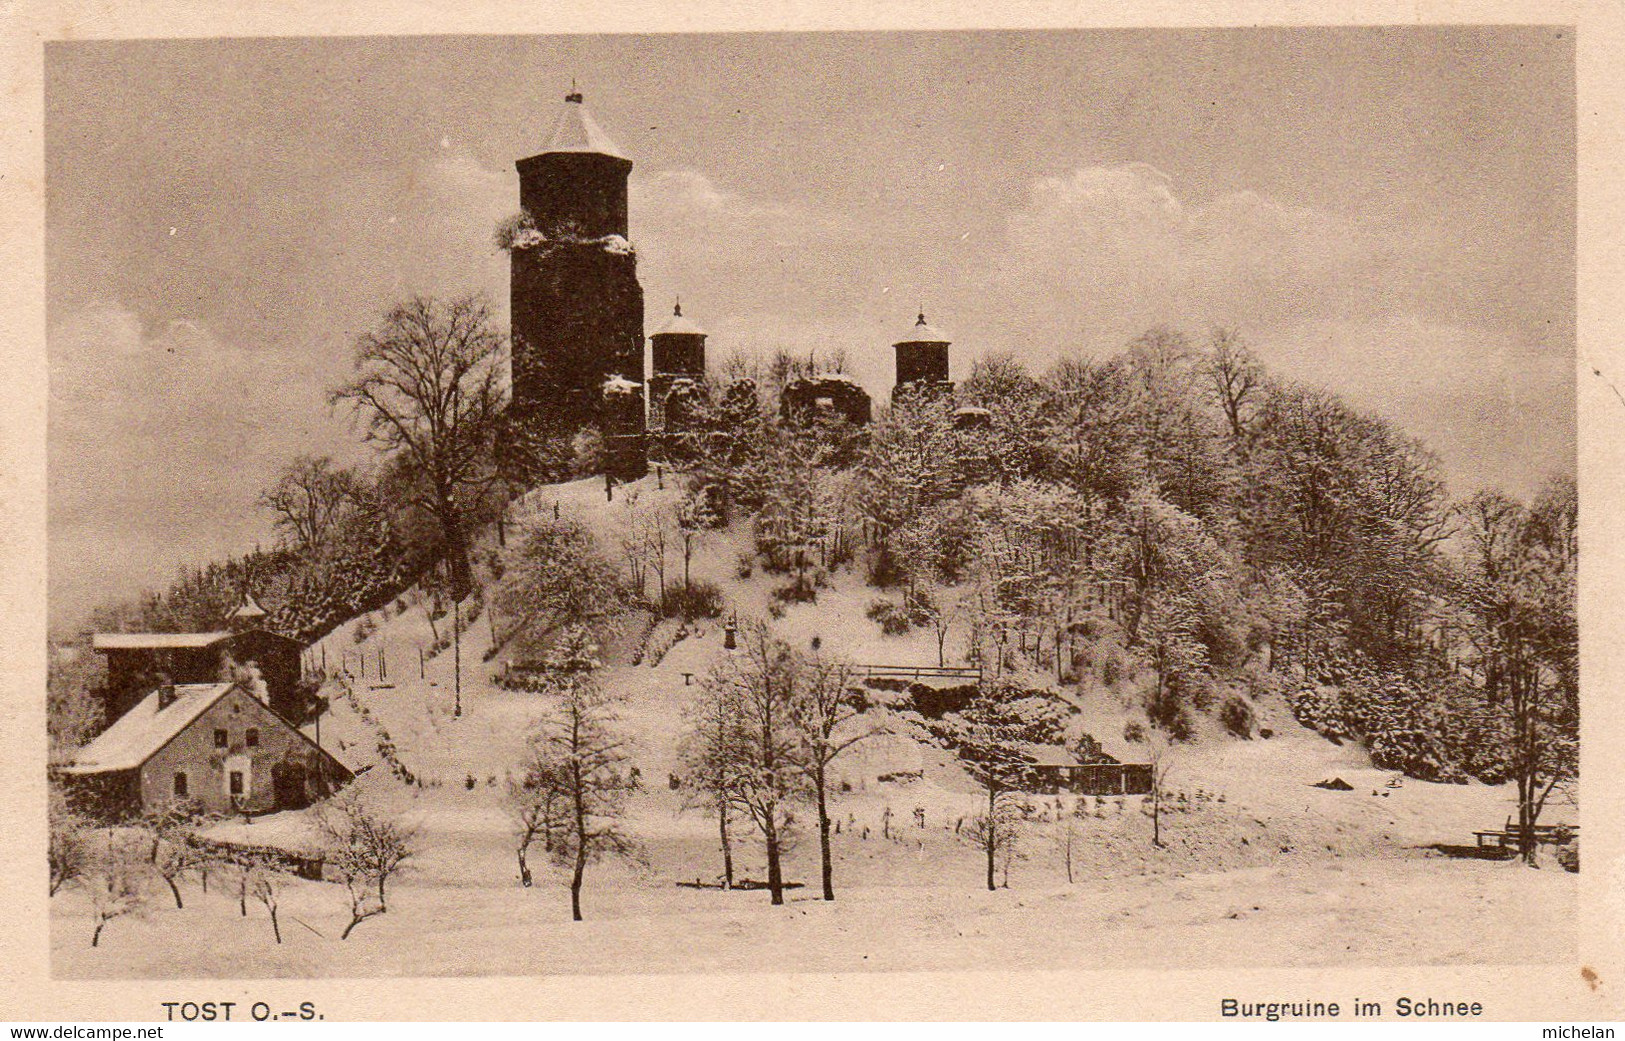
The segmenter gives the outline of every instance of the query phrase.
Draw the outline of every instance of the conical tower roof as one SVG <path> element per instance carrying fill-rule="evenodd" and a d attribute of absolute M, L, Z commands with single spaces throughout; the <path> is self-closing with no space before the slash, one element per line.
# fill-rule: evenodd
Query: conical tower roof
<path fill-rule="evenodd" d="M 251 594 L 245 593 L 241 604 L 231 612 L 227 619 L 229 623 L 236 626 L 251 626 L 263 622 L 269 615 L 257 602 Z"/>
<path fill-rule="evenodd" d="M 551 133 L 541 153 L 595 153 L 623 159 L 627 158 L 585 109 L 582 94 L 573 91 L 565 99 L 555 118 Z"/>
<path fill-rule="evenodd" d="M 673 316 L 653 335 L 661 336 L 668 335 L 681 335 L 704 336 L 708 335 L 702 329 L 682 314 L 680 302 L 674 306 Z"/>
<path fill-rule="evenodd" d="M 898 340 L 897 344 L 927 343 L 938 344 L 947 344 L 951 342 L 945 335 L 927 323 L 923 312 L 918 315 L 917 321 L 905 336 Z"/>

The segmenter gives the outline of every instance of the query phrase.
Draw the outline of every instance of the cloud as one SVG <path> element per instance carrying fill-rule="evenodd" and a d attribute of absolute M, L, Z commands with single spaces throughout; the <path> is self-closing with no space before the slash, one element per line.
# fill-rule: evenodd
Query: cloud
<path fill-rule="evenodd" d="M 1154 323 L 1201 329 L 1217 323 L 1267 328 L 1312 317 L 1338 319 L 1384 312 L 1405 295 L 1404 276 L 1416 262 L 1416 244 L 1395 228 L 1243 191 L 1192 204 L 1182 200 L 1171 178 L 1148 164 L 1137 163 L 1108 167 L 1087 167 L 1035 182 L 1024 205 L 1009 217 L 996 267 L 996 282 L 1013 310 L 1035 315 L 1038 334 L 1051 342 L 1077 343 L 1080 338 L 1096 349 L 1119 345 Z"/>
<path fill-rule="evenodd" d="M 1440 455 L 1454 494 L 1466 494 L 1480 487 L 1500 487 L 1517 495 L 1532 496 L 1549 474 L 1573 473 L 1576 465 L 1577 411 L 1573 359 L 1523 348 L 1508 334 L 1460 324 L 1427 321 L 1411 313 L 1360 321 L 1317 322 L 1271 331 L 1257 340 L 1254 347 L 1272 370 L 1308 385 L 1330 387 L 1355 406 L 1385 416 Z"/>
<path fill-rule="evenodd" d="M 222 341 L 198 319 L 175 319 L 148 331 L 132 311 L 107 303 L 65 317 L 49 328 L 50 387 L 47 435 L 51 477 L 48 493 L 54 619 L 63 620 L 107 596 L 134 593 L 141 583 L 163 583 L 182 565 L 245 550 L 269 534 L 255 501 L 280 466 L 302 450 L 343 454 L 348 435 L 327 415 L 319 369 L 307 355 L 271 348 L 250 348 Z"/>

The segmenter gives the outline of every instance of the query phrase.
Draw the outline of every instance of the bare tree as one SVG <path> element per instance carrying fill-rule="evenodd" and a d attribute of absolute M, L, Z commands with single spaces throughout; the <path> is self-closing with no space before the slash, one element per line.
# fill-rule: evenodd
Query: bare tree
<path fill-rule="evenodd" d="M 986 811 L 976 821 L 971 835 L 986 856 L 986 884 L 990 891 L 995 890 L 997 858 L 1004 846 L 1014 841 L 1015 821 L 1010 818 L 1008 804 L 1031 762 L 1025 751 L 1024 723 L 1018 714 L 984 690 L 961 713 L 949 715 L 944 722 L 948 738 L 957 748 L 961 764 L 983 789 L 987 799 Z"/>
<path fill-rule="evenodd" d="M 1056 837 L 1055 845 L 1061 851 L 1068 883 L 1074 883 L 1074 849 L 1076 842 L 1076 818 L 1074 813 L 1062 812 L 1059 820 L 1060 832 Z"/>
<path fill-rule="evenodd" d="M 472 585 L 466 530 L 468 511 L 495 479 L 490 452 L 491 436 L 504 404 L 499 382 L 504 340 L 492 327 L 489 303 L 476 296 L 444 302 L 420 296 L 391 308 L 378 330 L 362 335 L 357 346 L 355 379 L 331 394 L 332 403 L 346 402 L 367 420 L 367 440 L 400 458 L 417 477 L 423 489 L 419 503 L 437 519 L 451 573 L 451 595 L 460 602 Z"/>
<path fill-rule="evenodd" d="M 849 663 L 833 658 L 815 657 L 801 663 L 790 703 L 797 739 L 795 758 L 811 786 L 817 810 L 820 847 L 823 900 L 834 901 L 832 856 L 830 840 L 831 822 L 828 809 L 829 769 L 843 752 L 874 733 L 873 729 L 853 726 L 863 710 L 862 693 L 853 696 L 857 675 Z"/>
<path fill-rule="evenodd" d="M 1166 778 L 1174 766 L 1171 741 L 1159 730 L 1152 728 L 1147 732 L 1147 755 L 1151 770 L 1151 781 L 1150 792 L 1153 829 L 1152 843 L 1155 847 L 1163 847 L 1160 836 L 1160 819 L 1165 790 Z"/>
<path fill-rule="evenodd" d="M 691 586 L 690 567 L 694 552 L 701 544 L 708 530 L 716 525 L 716 517 L 705 494 L 701 491 L 687 495 L 678 506 L 676 520 L 682 548 L 683 570 L 683 580 L 685 591 Z"/>
<path fill-rule="evenodd" d="M 792 706 L 797 668 L 793 651 L 760 621 L 750 620 L 739 626 L 739 652 L 726 660 L 707 682 L 728 688 L 720 702 L 736 714 L 738 770 L 738 800 L 763 836 L 772 905 L 784 904 L 783 855 L 793 838 L 793 803 L 805 796 L 805 776 L 797 764 L 798 739 Z"/>
<path fill-rule="evenodd" d="M 351 920 L 340 936 L 346 940 L 355 927 L 367 919 L 387 912 L 387 884 L 415 854 L 417 829 L 373 810 L 352 791 L 325 804 L 317 819 L 326 847 L 327 861 L 345 886 L 350 898 Z"/>
<path fill-rule="evenodd" d="M 49 895 L 53 896 L 67 883 L 83 876 L 90 864 L 87 845 L 89 831 L 87 822 L 68 808 L 66 801 L 57 789 L 52 787 L 48 816 L 49 835 L 48 840 Z"/>
<path fill-rule="evenodd" d="M 555 764 L 541 754 L 533 742 L 529 747 L 520 778 L 509 781 L 507 807 L 516 843 L 515 849 L 521 886 L 528 888 L 534 883 L 528 859 L 530 848 L 539 836 L 544 840 L 544 851 L 551 852 L 553 831 L 557 824 L 560 783 L 552 774 Z"/>
<path fill-rule="evenodd" d="M 1211 391 L 1225 416 L 1233 443 L 1239 445 L 1245 436 L 1257 406 L 1257 400 L 1264 391 L 1266 379 L 1263 368 L 1242 340 L 1240 334 L 1233 329 L 1215 328 L 1211 334 L 1208 352 L 1202 367 L 1209 382 Z"/>
<path fill-rule="evenodd" d="M 1519 850 L 1526 863 L 1535 863 L 1536 825 L 1552 793 L 1569 785 L 1578 775 L 1579 702 L 1577 621 L 1575 612 L 1578 552 L 1576 490 L 1571 479 L 1551 483 L 1531 508 L 1494 492 L 1480 492 L 1460 508 L 1468 548 L 1456 578 L 1456 593 L 1479 656 L 1486 701 L 1505 713 L 1509 764 L 1517 789 Z"/>
<path fill-rule="evenodd" d="M 293 546 L 308 553 L 321 547 L 346 513 L 361 503 L 366 494 L 366 482 L 351 470 L 336 466 L 329 457 L 301 455 L 284 469 L 274 485 L 261 494 L 260 504 L 273 512 L 275 526 Z"/>
<path fill-rule="evenodd" d="M 725 890 L 732 889 L 734 881 L 733 845 L 730 824 L 741 800 L 745 755 L 742 746 L 745 737 L 740 728 L 741 713 L 731 700 L 738 695 L 735 685 L 727 681 L 727 668 L 723 667 L 701 684 L 698 694 L 687 709 L 687 728 L 680 750 L 684 767 L 683 785 L 687 804 L 707 807 L 716 815 L 723 863 L 722 884 Z"/>
<path fill-rule="evenodd" d="M 275 940 L 278 945 L 282 944 L 278 915 L 278 906 L 280 894 L 286 878 L 270 864 L 260 860 L 251 864 L 246 871 L 247 888 L 250 895 L 267 909 Z"/>
<path fill-rule="evenodd" d="M 587 865 L 612 855 L 638 863 L 642 857 L 637 845 L 620 827 L 633 786 L 625 738 L 621 734 L 617 697 L 606 691 L 592 674 L 597 665 L 588 632 L 579 628 L 567 632 L 549 659 L 549 690 L 558 700 L 532 737 L 532 753 L 539 767 L 538 782 L 555 792 L 565 820 L 552 849 L 554 862 L 570 868 L 572 920 L 582 921 L 581 894 Z"/>
<path fill-rule="evenodd" d="M 146 905 L 145 878 L 147 867 L 138 836 L 116 834 L 116 829 L 108 828 L 106 847 L 97 851 L 92 867 L 86 872 L 85 883 L 91 899 L 94 928 L 90 945 L 96 948 L 107 924 L 117 918 L 141 912 Z"/>

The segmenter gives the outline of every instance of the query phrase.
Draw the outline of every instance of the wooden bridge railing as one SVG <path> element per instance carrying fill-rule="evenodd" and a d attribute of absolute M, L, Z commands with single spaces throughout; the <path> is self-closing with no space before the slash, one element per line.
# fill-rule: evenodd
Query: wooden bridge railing
<path fill-rule="evenodd" d="M 927 679 L 950 679 L 979 684 L 982 677 L 982 670 L 978 667 L 948 667 L 860 664 L 853 667 L 864 678 L 902 679 L 917 682 Z"/>

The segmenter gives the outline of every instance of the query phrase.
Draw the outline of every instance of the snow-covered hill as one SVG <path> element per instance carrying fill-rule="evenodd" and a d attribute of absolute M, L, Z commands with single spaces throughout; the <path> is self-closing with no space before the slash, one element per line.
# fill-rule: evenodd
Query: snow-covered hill
<path fill-rule="evenodd" d="M 319 975 L 1101 967 L 1225 964 L 1339 964 L 1557 960 L 1572 955 L 1574 875 L 1441 853 L 1472 842 L 1472 830 L 1501 823 L 1513 805 L 1507 788 L 1395 781 L 1354 747 L 1334 745 L 1282 718 L 1269 717 L 1271 740 L 1208 739 L 1173 750 L 1163 848 L 1154 848 L 1141 798 L 1036 797 L 1005 891 L 985 891 L 980 854 L 960 832 L 982 799 L 950 754 L 924 740 L 907 717 L 876 707 L 863 720 L 879 732 L 839 761 L 834 781 L 836 903 L 814 900 L 819 858 L 809 809 L 786 870 L 804 884 L 786 908 L 769 908 L 765 894 L 677 886 L 714 880 L 721 869 L 714 818 L 685 808 L 673 787 L 685 708 L 724 647 L 719 621 L 697 622 L 655 662 L 606 664 L 601 681 L 622 698 L 622 718 L 644 786 L 632 800 L 629 829 L 647 848 L 647 868 L 607 864 L 589 868 L 583 924 L 569 922 L 567 889 L 544 871 L 533 890 L 519 887 L 504 793 L 541 706 L 539 695 L 500 688 L 489 613 L 475 619 L 453 649 L 428 654 L 452 618 L 429 621 L 424 598 L 409 595 L 390 607 L 350 621 L 310 651 L 335 674 L 319 741 L 364 772 L 356 784 L 369 798 L 420 827 L 420 851 L 384 914 L 340 942 L 346 903 L 336 886 L 292 881 L 285 898 L 284 945 L 219 891 L 111 924 L 93 951 L 86 898 L 70 889 L 53 902 L 55 973 L 65 976 L 245 977 Z M 812 604 L 792 604 L 775 628 L 786 640 L 866 663 L 936 665 L 936 641 L 928 630 L 887 637 L 863 613 L 878 593 L 842 571 Z M 572 517 L 591 527 L 611 553 L 628 495 L 645 505 L 677 496 L 650 477 L 606 499 L 601 481 L 541 488 L 516 507 L 508 537 L 518 537 L 526 515 Z M 749 536 L 738 530 L 708 535 L 692 562 L 693 577 L 716 583 L 740 616 L 764 616 L 775 576 L 736 577 Z M 1078 726 L 1119 737 L 1128 711 L 1103 691 L 1073 691 Z M 265 843 L 301 827 L 294 814 L 229 825 L 227 831 Z M 736 853 L 741 876 L 762 878 L 760 852 L 747 840 Z M 1334 792 L 1313 785 L 1335 775 L 1353 788 Z M 948 638 L 950 665 L 963 649 L 963 633 Z M 1496 929 L 1478 928 L 1484 914 L 1498 915 Z"/>

